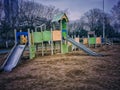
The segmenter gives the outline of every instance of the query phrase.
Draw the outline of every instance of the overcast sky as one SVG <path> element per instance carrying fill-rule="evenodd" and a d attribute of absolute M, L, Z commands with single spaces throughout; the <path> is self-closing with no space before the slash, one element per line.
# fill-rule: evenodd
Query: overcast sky
<path fill-rule="evenodd" d="M 55 6 L 55 7 L 60 9 L 63 10 L 68 9 L 69 13 L 69 15 L 68 15 L 70 20 L 74 20 L 78 19 L 86 12 L 91 9 L 96 8 L 102 9 L 103 5 L 102 7 L 103 3 L 103 0 L 34 0 L 35 2 L 42 3 L 44 5 L 51 5 Z M 113 6 L 113 5 L 118 4 L 116 3 L 120 0 L 104 0 L 105 2 L 104 6 L 105 4 L 105 12 L 110 13 L 110 11 Z"/>

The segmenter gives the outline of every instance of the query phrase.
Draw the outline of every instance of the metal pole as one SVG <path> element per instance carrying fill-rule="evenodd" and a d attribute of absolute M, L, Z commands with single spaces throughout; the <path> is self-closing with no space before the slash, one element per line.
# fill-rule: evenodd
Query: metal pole
<path fill-rule="evenodd" d="M 105 27 L 104 16 L 104 0 L 103 1 L 103 38 L 105 38 Z"/>

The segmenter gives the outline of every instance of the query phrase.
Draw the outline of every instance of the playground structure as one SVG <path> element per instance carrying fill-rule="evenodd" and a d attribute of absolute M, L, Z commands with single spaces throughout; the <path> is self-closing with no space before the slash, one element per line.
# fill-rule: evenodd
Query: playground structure
<path fill-rule="evenodd" d="M 68 48 L 70 48 L 72 44 L 73 45 L 77 47 L 85 52 L 90 55 L 95 56 L 101 56 L 103 55 L 94 52 L 82 44 L 80 43 L 78 38 L 75 40 L 69 37 L 68 34 L 68 25 L 67 25 L 69 21 L 67 16 L 65 15 L 67 14 L 58 14 L 60 15 L 56 15 L 51 22 L 52 22 L 53 27 L 49 30 L 46 29 L 46 25 L 44 24 L 43 24 L 40 26 L 35 27 L 35 31 L 31 30 L 28 29 L 28 32 L 21 32 L 23 31 L 17 32 L 15 29 L 15 44 L 13 48 L 9 54 L 7 58 L 1 67 L 2 70 L 10 72 L 14 68 L 16 67 L 19 62 L 21 57 L 27 46 L 29 47 L 29 58 L 31 59 L 35 58 L 37 52 L 41 51 L 43 57 L 48 50 L 51 52 L 51 56 L 52 55 L 56 53 L 60 53 L 64 54 L 70 52 L 68 51 L 72 51 Z M 59 49 L 57 52 L 57 48 Z"/>
<path fill-rule="evenodd" d="M 98 46 L 102 46 L 103 43 L 102 38 L 101 36 L 97 37 L 96 38 L 95 31 L 88 31 L 88 36 L 86 37 L 82 37 L 82 38 L 74 36 L 74 39 L 73 36 L 71 36 L 76 42 L 81 43 L 84 45 L 88 47 L 92 47 L 90 46 L 94 47 L 93 46 L 96 48 Z M 72 49 L 73 47 L 72 51 L 74 49 L 75 50 L 79 49 L 71 44 L 68 45 L 72 45 Z"/>
<path fill-rule="evenodd" d="M 83 38 L 83 44 L 85 44 L 86 45 L 87 43 L 90 48 L 92 44 L 93 45 L 95 46 L 93 47 L 99 46 L 97 45 L 101 46 L 102 44 L 102 37 L 100 36 L 101 37 L 96 37 L 95 32 L 96 31 L 89 31 L 88 34 L 88 38 Z"/>
<path fill-rule="evenodd" d="M 88 33 L 88 37 L 84 38 L 85 37 L 81 38 L 83 42 L 81 42 L 85 45 L 88 45 L 90 47 L 94 45 L 95 49 L 97 46 L 101 46 L 106 44 L 107 45 L 113 45 L 113 41 L 110 40 L 106 38 L 102 38 L 101 36 L 97 37 L 96 38 L 95 31 L 89 31 Z"/>

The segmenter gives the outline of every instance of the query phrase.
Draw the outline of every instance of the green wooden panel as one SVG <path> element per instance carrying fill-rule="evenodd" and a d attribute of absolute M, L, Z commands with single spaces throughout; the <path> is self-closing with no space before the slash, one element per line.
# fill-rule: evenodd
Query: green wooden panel
<path fill-rule="evenodd" d="M 62 23 L 62 29 L 66 29 L 66 20 L 63 20 Z"/>
<path fill-rule="evenodd" d="M 66 29 L 66 23 L 63 23 L 62 25 L 62 29 Z"/>
<path fill-rule="evenodd" d="M 66 38 L 67 36 L 67 30 L 62 30 L 62 37 Z"/>
<path fill-rule="evenodd" d="M 62 44 L 62 51 L 63 55 L 64 53 L 68 53 L 68 48 L 67 44 Z"/>
<path fill-rule="evenodd" d="M 43 34 L 43 41 L 50 41 L 51 39 L 51 31 L 44 31 Z"/>
<path fill-rule="evenodd" d="M 67 35 L 65 32 L 62 32 L 62 35 L 65 39 Z"/>
<path fill-rule="evenodd" d="M 31 50 L 29 50 L 30 52 L 29 56 L 31 60 L 32 59 L 35 57 L 35 53 L 36 51 L 35 46 L 31 45 L 29 49 Z"/>
<path fill-rule="evenodd" d="M 42 42 L 42 32 L 34 32 L 33 35 L 34 39 L 34 43 L 38 43 Z"/>
<path fill-rule="evenodd" d="M 89 44 L 96 44 L 96 38 L 92 37 L 93 38 L 89 38 Z"/>

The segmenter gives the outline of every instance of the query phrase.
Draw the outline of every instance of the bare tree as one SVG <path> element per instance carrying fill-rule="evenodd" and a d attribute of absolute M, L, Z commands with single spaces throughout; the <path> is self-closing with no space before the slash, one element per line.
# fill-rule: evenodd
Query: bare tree
<path fill-rule="evenodd" d="M 2 11 L 2 1 L 0 1 L 0 21 L 1 23 L 1 19 Z"/>
<path fill-rule="evenodd" d="M 114 5 L 111 12 L 112 12 L 112 18 L 113 16 L 112 20 L 112 24 L 116 31 L 116 32 L 120 32 L 120 0 L 119 0 L 117 4 L 118 5 Z"/>
<path fill-rule="evenodd" d="M 102 23 L 102 15 L 103 15 L 105 14 L 101 11 L 103 10 L 98 9 L 93 9 L 89 10 L 89 11 L 85 13 L 83 17 L 88 26 L 89 26 L 90 30 L 94 30 L 94 28 L 97 24 L 98 22 Z"/>
<path fill-rule="evenodd" d="M 61 10 L 55 8 L 55 6 L 47 6 L 34 2 L 34 0 L 29 1 L 31 0 L 26 0 L 22 1 L 24 0 L 19 0 L 19 24 L 23 26 L 34 26 L 39 25 L 46 22 L 47 24 L 47 21 L 51 20 L 56 13 L 60 13 L 61 12 L 61 13 L 64 11 L 59 11 Z"/>
<path fill-rule="evenodd" d="M 85 26 L 90 28 L 91 31 L 95 31 L 98 36 L 101 35 L 102 35 L 103 30 L 102 32 L 103 15 L 104 15 L 104 18 L 105 22 L 104 20 L 106 28 L 105 29 L 106 34 L 108 37 L 109 32 L 113 31 L 111 25 L 110 26 L 111 21 L 111 17 L 110 14 L 104 13 L 102 10 L 98 9 L 92 9 L 90 10 L 83 15 L 85 16 L 82 17 L 85 24 L 84 23 Z M 110 30 L 112 31 L 109 31 Z"/>
<path fill-rule="evenodd" d="M 110 23 L 111 23 L 111 15 L 103 12 L 102 10 L 98 9 L 94 8 L 96 9 L 92 9 L 85 13 L 80 19 L 80 20 L 77 21 L 71 24 L 70 25 L 71 28 L 73 28 L 72 32 L 74 29 L 75 31 L 73 31 L 79 33 L 78 32 L 82 35 L 79 36 L 84 35 L 86 35 L 86 32 L 87 31 L 95 31 L 96 35 L 98 36 L 102 35 L 103 29 L 102 31 L 103 16 L 104 14 L 104 17 L 106 28 L 105 27 L 106 36 L 109 37 L 113 36 L 114 32 L 114 31 Z M 85 34 L 81 34 L 84 33 L 85 33 Z M 85 31 L 83 30 L 87 30 Z"/>
<path fill-rule="evenodd" d="M 4 9 L 3 4 L 3 0 L 1 0 L 0 3 L 0 26 L 4 18 Z"/>

